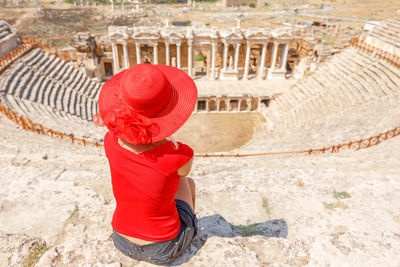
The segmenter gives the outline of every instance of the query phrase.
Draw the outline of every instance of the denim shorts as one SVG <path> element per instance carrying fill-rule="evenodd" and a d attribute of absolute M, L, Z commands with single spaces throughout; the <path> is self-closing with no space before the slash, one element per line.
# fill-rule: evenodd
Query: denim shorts
<path fill-rule="evenodd" d="M 115 247 L 123 254 L 136 260 L 149 262 L 155 264 L 165 264 L 173 261 L 183 253 L 197 234 L 197 226 L 198 222 L 197 218 L 189 204 L 184 201 L 176 199 L 176 206 L 180 217 L 181 223 L 180 229 L 178 234 L 174 239 L 166 241 L 153 243 L 145 245 L 139 245 L 132 242 L 114 231 L 112 236 Z"/>

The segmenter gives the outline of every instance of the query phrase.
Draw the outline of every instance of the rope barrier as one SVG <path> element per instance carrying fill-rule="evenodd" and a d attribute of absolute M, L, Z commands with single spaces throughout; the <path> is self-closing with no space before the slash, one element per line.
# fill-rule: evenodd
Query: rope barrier
<path fill-rule="evenodd" d="M 306 154 L 306 155 L 330 153 L 337 153 L 346 149 L 352 149 L 356 150 L 363 149 L 376 145 L 384 141 L 394 137 L 400 135 L 400 126 L 379 134 L 368 138 L 367 138 L 342 144 L 334 145 L 321 148 L 295 151 L 275 152 L 256 153 L 246 154 L 195 154 L 195 157 L 227 157 L 248 157 L 274 155 L 283 155 Z M 7 118 L 19 125 L 24 129 L 38 133 L 42 135 L 46 135 L 63 140 L 69 140 L 74 144 L 93 145 L 97 147 L 104 146 L 102 143 L 91 141 L 81 138 L 77 138 L 70 134 L 66 134 L 49 128 L 18 115 L 4 105 L 0 101 L 0 112 L 4 114 Z M 38 45 L 36 40 L 32 38 L 23 38 L 23 44 L 0 58 L 0 73 L 1 73 L 20 57 Z M 365 49 L 369 52 L 379 50 L 379 56 L 387 60 L 398 67 L 400 67 L 400 62 L 399 57 L 389 54 L 376 48 L 355 39 L 356 40 L 352 40 L 352 44 L 363 50 Z"/>
<path fill-rule="evenodd" d="M 78 144 L 82 144 L 85 146 L 88 144 L 93 145 L 97 147 L 103 146 L 103 144 L 98 142 L 91 141 L 81 138 L 77 138 L 70 134 L 66 134 L 43 126 L 42 124 L 35 123 L 30 120 L 18 115 L 5 106 L 0 102 L 0 112 L 6 116 L 9 119 L 22 127 L 23 129 L 38 133 L 42 135 L 47 135 L 55 138 L 59 138 L 63 140 L 68 138 L 73 144 L 77 143 Z"/>
<path fill-rule="evenodd" d="M 22 56 L 34 48 L 31 44 L 23 44 L 10 51 L 6 54 L 0 58 L 0 74 L 2 73 L 17 60 Z"/>
<path fill-rule="evenodd" d="M 321 148 L 295 151 L 275 152 L 240 154 L 195 154 L 195 157 L 211 158 L 220 157 L 218 158 L 247 157 L 277 155 L 283 155 L 306 154 L 306 155 L 330 153 L 337 153 L 343 150 L 349 149 L 358 150 L 377 145 L 382 142 L 396 136 L 400 135 L 400 126 L 371 137 L 342 144 L 334 145 Z M 24 129 L 38 133 L 42 135 L 46 135 L 63 140 L 65 139 L 70 141 L 74 144 L 91 145 L 98 147 L 104 146 L 102 143 L 91 141 L 81 138 L 77 138 L 70 134 L 66 134 L 43 126 L 42 124 L 35 123 L 30 120 L 18 115 L 0 103 L 0 112 L 4 114 L 9 119 L 19 125 Z"/>

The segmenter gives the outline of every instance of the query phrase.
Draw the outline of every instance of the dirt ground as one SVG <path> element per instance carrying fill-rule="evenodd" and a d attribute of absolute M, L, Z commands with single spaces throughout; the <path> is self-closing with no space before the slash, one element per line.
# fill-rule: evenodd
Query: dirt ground
<path fill-rule="evenodd" d="M 255 129 L 260 126 L 263 119 L 262 115 L 258 113 L 205 113 L 203 114 L 199 113 L 197 114 L 193 114 L 183 127 L 174 135 L 175 139 L 189 145 L 198 153 L 229 151 L 240 147 L 249 141 L 253 136 Z"/>
<path fill-rule="evenodd" d="M 13 6 L 0 6 L 0 18 L 4 19 L 17 28 L 21 35 L 28 36 L 53 38 L 57 36 L 71 36 L 78 31 L 89 31 L 95 34 L 105 34 L 109 25 L 121 26 L 126 25 L 130 27 L 135 26 L 163 25 L 166 18 L 171 21 L 190 21 L 193 26 L 236 27 L 238 17 L 242 20 L 241 27 L 245 28 L 254 27 L 270 27 L 277 23 L 286 22 L 295 23 L 318 20 L 323 20 L 323 18 L 312 17 L 308 15 L 336 16 L 340 17 L 378 20 L 390 18 L 398 18 L 400 14 L 400 1 L 394 0 L 368 0 L 356 1 L 334 0 L 325 1 L 309 0 L 300 1 L 262 0 L 258 1 L 255 8 L 244 7 L 236 8 L 229 8 L 219 7 L 217 2 L 213 3 L 197 3 L 196 7 L 191 8 L 184 4 L 149 4 L 141 5 L 142 9 L 154 15 L 142 18 L 136 18 L 118 11 L 111 17 L 109 16 L 110 6 L 104 6 L 77 8 L 72 4 L 62 3 L 55 1 L 41 0 L 39 5 L 31 1 L 19 7 Z M 307 12 L 309 15 L 295 14 L 295 9 Z M 135 8 L 134 4 L 126 8 Z M 117 11 L 121 6 L 115 6 Z M 348 21 L 349 25 L 355 23 Z M 175 8 L 175 12 L 169 11 Z"/>

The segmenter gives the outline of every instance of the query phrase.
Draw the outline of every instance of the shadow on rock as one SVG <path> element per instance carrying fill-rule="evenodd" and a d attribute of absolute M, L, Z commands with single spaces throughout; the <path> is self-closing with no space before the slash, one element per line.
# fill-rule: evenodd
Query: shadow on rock
<path fill-rule="evenodd" d="M 198 219 L 199 227 L 197 236 L 193 239 L 189 247 L 182 256 L 166 266 L 176 266 L 184 263 L 190 260 L 206 242 L 208 238 L 214 236 L 225 237 L 243 237 L 257 235 L 268 237 L 277 237 L 286 238 L 288 233 L 287 224 L 284 219 L 270 220 L 260 223 L 245 225 L 233 225 L 228 222 L 219 214 L 215 214 Z"/>

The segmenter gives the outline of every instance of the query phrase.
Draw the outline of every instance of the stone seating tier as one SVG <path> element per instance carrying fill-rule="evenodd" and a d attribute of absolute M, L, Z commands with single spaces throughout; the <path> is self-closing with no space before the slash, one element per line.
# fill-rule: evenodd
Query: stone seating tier
<path fill-rule="evenodd" d="M 92 125 L 91 120 L 93 115 L 98 112 L 97 103 L 97 98 L 101 85 L 93 81 L 83 73 L 78 70 L 68 63 L 64 62 L 59 59 L 44 52 L 39 49 L 35 49 L 15 63 L 13 67 L 6 71 L 1 82 L 2 94 L 4 100 L 10 107 L 15 112 L 35 122 L 42 123 L 46 127 L 56 127 L 53 129 L 60 130 L 64 129 L 66 134 L 73 134 L 82 137 L 88 135 L 89 139 L 100 140 L 103 136 L 103 131 L 89 128 L 85 130 L 88 124 Z M 63 126 L 64 120 L 56 121 L 61 117 L 66 116 L 69 121 L 80 121 L 84 126 L 81 130 L 77 131 L 69 126 Z M 71 125 L 70 122 L 65 125 Z"/>
<path fill-rule="evenodd" d="M 375 47 L 383 50 L 392 54 L 399 55 L 400 41 L 400 19 L 391 19 L 387 20 L 381 21 L 379 25 L 369 32 L 366 37 L 366 43 Z"/>
<path fill-rule="evenodd" d="M 320 66 L 314 74 L 300 81 L 286 93 L 279 96 L 271 102 L 270 107 L 264 112 L 271 129 L 278 130 L 283 130 L 288 128 L 295 127 L 313 120 L 344 109 L 347 109 L 354 105 L 359 105 L 370 101 L 374 101 L 387 96 L 392 97 L 399 94 L 400 86 L 400 79 L 397 69 L 393 66 L 381 59 L 374 59 L 369 54 L 364 54 L 353 48 L 349 48 L 341 53 L 336 55 L 330 60 Z"/>

